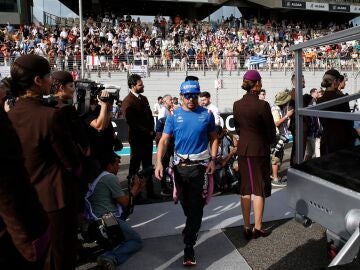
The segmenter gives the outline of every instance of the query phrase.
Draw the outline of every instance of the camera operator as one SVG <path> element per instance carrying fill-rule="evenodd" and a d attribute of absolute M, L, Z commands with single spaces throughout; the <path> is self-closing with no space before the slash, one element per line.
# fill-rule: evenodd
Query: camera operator
<path fill-rule="evenodd" d="M 93 175 L 93 178 L 89 180 L 91 181 L 99 174 L 101 160 L 114 151 L 114 147 L 116 142 L 115 133 L 113 127 L 111 123 L 111 116 L 113 99 L 109 98 L 109 93 L 105 89 L 100 91 L 99 95 L 98 95 L 90 101 L 90 110 L 83 117 L 88 127 L 89 137 L 90 140 L 91 156 L 94 162 L 92 170 L 96 170 L 90 175 Z"/>
<path fill-rule="evenodd" d="M 279 178 L 278 173 L 283 158 L 285 145 L 288 141 L 288 123 L 291 116 L 293 115 L 294 111 L 289 105 L 289 101 L 291 100 L 291 95 L 289 91 L 281 91 L 276 94 L 274 106 L 271 109 L 275 124 L 277 132 L 277 137 L 276 144 L 272 148 L 271 153 L 272 175 L 272 185 L 279 187 L 286 187 L 286 181 Z"/>
<path fill-rule="evenodd" d="M 119 169 L 120 157 L 113 153 L 110 155 L 103 159 L 102 166 L 103 170 L 99 176 L 92 183 L 86 196 L 87 206 L 88 213 L 95 219 L 102 218 L 105 223 L 104 215 L 112 213 L 116 220 L 113 224 L 118 225 L 122 232 L 123 238 L 117 243 L 113 243 L 115 247 L 111 250 L 106 251 L 106 252 L 98 257 L 97 262 L 104 269 L 115 269 L 116 266 L 124 262 L 134 253 L 142 247 L 142 241 L 139 235 L 121 218 L 126 210 L 131 204 L 132 197 L 137 195 L 145 185 L 145 179 L 135 176 L 133 180 L 132 186 L 129 191 L 129 194 L 125 194 L 116 175 L 117 175 Z M 107 234 L 111 239 L 111 234 Z"/>

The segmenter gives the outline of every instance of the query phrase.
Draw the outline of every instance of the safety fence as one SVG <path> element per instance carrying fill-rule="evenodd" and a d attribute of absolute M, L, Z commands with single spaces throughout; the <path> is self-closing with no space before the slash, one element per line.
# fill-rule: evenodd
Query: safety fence
<path fill-rule="evenodd" d="M 86 55 L 84 63 L 86 73 L 96 72 L 100 73 L 109 72 L 130 72 L 136 70 L 142 70 L 148 73 L 156 71 L 165 71 L 169 74 L 174 71 L 197 71 L 204 72 L 205 76 L 207 71 L 218 71 L 222 73 L 238 73 L 242 70 L 255 68 L 260 70 L 273 71 L 288 71 L 290 72 L 294 70 L 295 63 L 293 58 L 288 56 L 263 58 L 259 61 L 252 63 L 251 58 L 243 55 L 215 57 L 196 56 L 176 57 L 148 56 L 139 56 L 130 54 L 124 55 Z M 324 71 L 333 68 L 347 72 L 358 73 L 360 66 L 360 59 L 358 55 L 356 58 L 346 57 L 328 57 L 316 58 L 310 61 L 303 61 L 303 69 L 310 71 Z M 81 60 L 80 55 L 71 55 L 67 56 L 46 56 L 53 70 L 60 70 L 77 71 L 81 70 Z M 0 55 L 0 66 L 11 66 L 11 63 L 16 60 L 16 56 L 5 57 Z"/>

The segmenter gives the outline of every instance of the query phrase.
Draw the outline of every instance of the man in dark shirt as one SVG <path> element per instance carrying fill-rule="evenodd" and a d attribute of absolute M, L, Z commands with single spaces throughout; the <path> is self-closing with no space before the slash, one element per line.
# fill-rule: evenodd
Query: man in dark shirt
<path fill-rule="evenodd" d="M 122 105 L 122 112 L 129 127 L 129 142 L 131 149 L 131 153 L 129 171 L 129 176 L 133 176 L 140 168 L 140 164 L 143 168 L 147 168 L 152 166 L 153 141 L 155 137 L 154 125 L 154 121 L 149 103 L 146 97 L 141 94 L 144 92 L 144 86 L 140 76 L 136 74 L 129 75 L 128 84 L 130 91 L 128 95 L 124 99 Z M 154 192 L 152 179 L 147 179 L 146 185 L 147 197 L 151 199 L 158 199 Z"/>

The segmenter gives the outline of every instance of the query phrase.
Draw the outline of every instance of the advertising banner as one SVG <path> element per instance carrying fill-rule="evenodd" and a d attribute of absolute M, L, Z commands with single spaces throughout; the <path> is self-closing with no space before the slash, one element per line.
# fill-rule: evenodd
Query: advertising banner
<path fill-rule="evenodd" d="M 298 1 L 283 0 L 282 2 L 282 6 L 285 8 L 290 8 L 305 9 L 306 7 L 306 2 Z"/>
<path fill-rule="evenodd" d="M 306 9 L 320 11 L 329 11 L 329 4 L 327 3 L 308 2 L 306 2 Z"/>
<path fill-rule="evenodd" d="M 360 13 L 360 6 L 350 5 L 350 12 L 353 13 Z"/>
<path fill-rule="evenodd" d="M 329 4 L 329 11 L 336 12 L 350 12 L 350 6 L 348 5 L 333 4 Z"/>

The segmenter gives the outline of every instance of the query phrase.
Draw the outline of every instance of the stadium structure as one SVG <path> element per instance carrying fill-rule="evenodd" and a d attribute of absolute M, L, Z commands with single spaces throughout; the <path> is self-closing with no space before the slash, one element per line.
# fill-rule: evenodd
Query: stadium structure
<path fill-rule="evenodd" d="M 222 6 L 237 6 L 244 18 L 249 17 L 264 17 L 272 19 L 285 18 L 300 18 L 303 20 L 315 18 L 323 21 L 350 20 L 360 15 L 360 0 L 346 0 L 342 1 L 334 0 L 307 1 L 303 0 L 269 0 L 265 1 L 259 0 L 130 0 L 124 0 L 120 1 L 114 0 L 91 0 L 87 1 L 82 1 L 83 9 L 83 14 L 86 16 L 111 11 L 119 15 L 161 15 L 174 17 L 178 15 L 183 16 L 186 14 L 187 19 L 203 19 Z M 32 9 L 33 1 L 25 0 L 2 0 L 0 3 L 0 24 L 5 24 L 9 22 L 13 24 L 29 24 L 32 20 Z M 79 2 L 72 0 L 59 0 L 65 5 L 76 13 L 79 11 Z M 340 16 L 329 16 L 329 12 L 339 15 Z"/>

